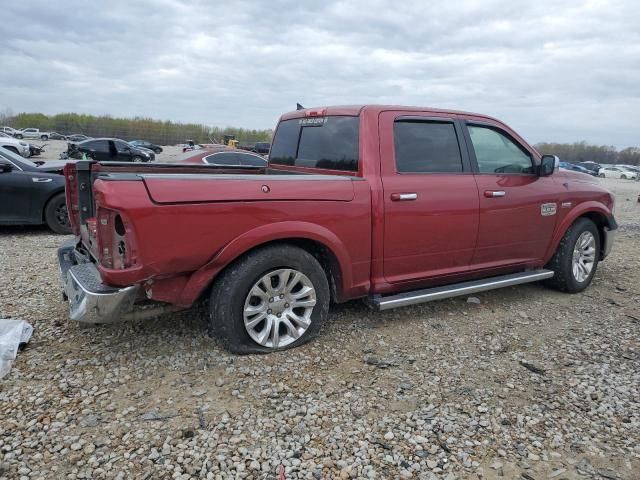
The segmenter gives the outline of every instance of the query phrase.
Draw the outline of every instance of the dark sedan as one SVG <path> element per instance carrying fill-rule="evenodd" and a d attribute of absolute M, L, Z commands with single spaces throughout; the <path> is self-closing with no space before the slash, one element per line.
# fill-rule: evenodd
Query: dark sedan
<path fill-rule="evenodd" d="M 162 152 L 163 150 L 161 146 L 142 140 L 134 140 L 130 142 L 129 143 L 129 144 L 135 147 L 139 147 L 148 149 L 153 151 L 154 153 L 158 154 Z"/>
<path fill-rule="evenodd" d="M 91 137 L 81 134 L 74 134 L 66 136 L 66 140 L 73 142 L 81 142 L 90 139 Z"/>
<path fill-rule="evenodd" d="M 65 187 L 65 180 L 62 174 L 62 168 L 66 162 L 55 161 L 47 162 L 32 162 L 0 146 L 0 225 L 46 224 L 56 233 L 67 234 L 71 232 L 67 211 L 64 191 Z"/>
<path fill-rule="evenodd" d="M 597 176 L 597 172 L 595 172 L 584 167 L 580 165 L 574 164 L 567 162 L 560 162 L 559 166 L 564 169 L 569 170 L 575 171 L 587 174 L 593 176 Z"/>
<path fill-rule="evenodd" d="M 79 143 L 69 143 L 67 152 L 68 158 L 89 158 L 100 161 L 149 162 L 155 160 L 155 156 L 152 151 L 144 148 L 133 146 L 123 140 L 111 138 L 99 138 L 87 140 Z"/>

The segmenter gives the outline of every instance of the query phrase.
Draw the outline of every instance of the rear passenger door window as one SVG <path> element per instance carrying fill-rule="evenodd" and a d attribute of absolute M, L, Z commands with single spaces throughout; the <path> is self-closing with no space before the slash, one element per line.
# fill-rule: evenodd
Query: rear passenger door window
<path fill-rule="evenodd" d="M 463 163 L 457 135 L 453 122 L 402 120 L 394 122 L 394 139 L 396 168 L 399 173 L 458 173 L 463 171 Z"/>
<path fill-rule="evenodd" d="M 488 126 L 468 125 L 468 130 L 480 173 L 505 174 L 534 174 L 534 169 L 532 158 L 530 154 L 508 136 L 497 129 Z"/>

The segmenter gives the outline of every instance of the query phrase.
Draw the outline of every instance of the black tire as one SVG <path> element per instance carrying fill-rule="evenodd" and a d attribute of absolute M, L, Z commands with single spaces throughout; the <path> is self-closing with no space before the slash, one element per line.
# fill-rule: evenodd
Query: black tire
<path fill-rule="evenodd" d="M 137 155 L 132 158 L 132 162 L 139 163 L 143 162 L 143 158 L 141 156 L 137 156 Z"/>
<path fill-rule="evenodd" d="M 19 139 L 23 139 L 23 135 L 21 134 L 17 134 L 16 133 L 15 138 Z"/>
<path fill-rule="evenodd" d="M 154 152 L 157 154 L 163 153 L 161 152 L 163 151 L 162 148 L 157 148 L 153 150 L 155 151 Z"/>
<path fill-rule="evenodd" d="M 46 205 L 44 213 L 44 217 L 48 227 L 56 233 L 61 234 L 68 234 L 72 233 L 66 206 L 66 201 L 64 193 L 60 193 L 53 196 Z"/>
<path fill-rule="evenodd" d="M 241 354 L 274 352 L 296 347 L 306 343 L 318 334 L 323 323 L 327 316 L 330 302 L 330 293 L 327 278 L 319 262 L 311 254 L 300 248 L 289 245 L 272 245 L 252 251 L 229 266 L 214 283 L 211 293 L 209 305 L 209 334 L 220 338 L 226 349 L 233 353 Z M 271 348 L 259 344 L 251 338 L 245 327 L 243 314 L 245 301 L 250 290 L 258 280 L 268 273 L 281 268 L 292 268 L 304 274 L 311 281 L 316 294 L 316 303 L 310 316 L 311 322 L 306 331 L 295 341 L 283 347 Z"/>
<path fill-rule="evenodd" d="M 606 176 L 604 173 L 600 173 L 598 176 L 601 178 L 605 178 Z"/>
<path fill-rule="evenodd" d="M 596 272 L 599 260 L 600 250 L 600 237 L 598 229 L 592 220 L 585 218 L 578 218 L 567 231 L 560 242 L 554 255 L 546 267 L 554 271 L 554 277 L 543 282 L 548 286 L 564 292 L 573 293 L 581 292 L 589 286 Z M 584 281 L 579 281 L 575 278 L 572 267 L 573 263 L 573 254 L 578 238 L 585 232 L 591 232 L 595 240 L 595 249 L 594 262 L 591 271 Z"/>
<path fill-rule="evenodd" d="M 47 141 L 49 137 L 47 135 L 43 135 L 40 137 L 42 141 Z"/>

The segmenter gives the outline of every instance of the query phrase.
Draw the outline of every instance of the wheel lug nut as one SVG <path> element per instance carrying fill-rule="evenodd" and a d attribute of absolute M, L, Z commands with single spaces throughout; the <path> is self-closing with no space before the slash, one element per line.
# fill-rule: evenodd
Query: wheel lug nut
<path fill-rule="evenodd" d="M 280 318 L 281 316 L 280 312 L 279 314 L 278 312 L 277 317 Z"/>
<path fill-rule="evenodd" d="M 284 294 L 280 294 L 279 298 L 280 296 L 280 299 L 282 299 L 284 298 Z"/>
<path fill-rule="evenodd" d="M 269 297 L 269 301 L 271 304 L 274 300 L 274 299 L 272 296 L 270 299 Z"/>
<path fill-rule="evenodd" d="M 271 308 L 270 310 L 269 308 L 267 311 L 268 314 L 271 314 L 272 312 Z"/>
<path fill-rule="evenodd" d="M 289 308 L 289 304 L 287 303 L 285 303 L 285 308 Z"/>

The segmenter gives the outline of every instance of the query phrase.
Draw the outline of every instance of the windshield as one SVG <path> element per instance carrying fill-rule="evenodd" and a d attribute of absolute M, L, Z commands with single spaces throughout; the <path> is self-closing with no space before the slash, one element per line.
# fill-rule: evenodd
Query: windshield
<path fill-rule="evenodd" d="M 347 116 L 328 116 L 291 119 L 280 122 L 275 134 L 271 148 L 269 163 L 274 164 L 357 172 L 358 168 L 358 151 L 359 117 Z"/>

